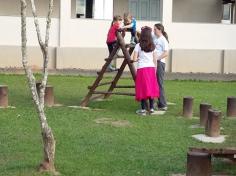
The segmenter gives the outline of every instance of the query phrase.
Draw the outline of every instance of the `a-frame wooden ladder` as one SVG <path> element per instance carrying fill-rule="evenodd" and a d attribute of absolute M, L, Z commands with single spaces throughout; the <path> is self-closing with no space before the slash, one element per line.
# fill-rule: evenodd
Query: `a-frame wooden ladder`
<path fill-rule="evenodd" d="M 109 57 L 104 61 L 106 61 L 98 75 L 93 85 L 88 87 L 89 91 L 85 97 L 82 101 L 80 105 L 83 106 L 87 106 L 90 100 L 93 99 L 93 100 L 97 98 L 108 98 L 111 94 L 120 95 L 134 96 L 136 94 L 132 93 L 118 92 L 114 92 L 112 91 L 116 88 L 134 88 L 134 84 L 133 86 L 118 86 L 117 83 L 121 76 L 127 64 L 129 66 L 130 72 L 135 83 L 136 71 L 132 61 L 131 60 L 131 55 L 134 49 L 135 48 L 125 44 L 125 42 L 121 32 L 117 32 L 117 40 L 118 40 L 116 45 Z M 122 58 L 124 58 L 123 62 L 118 70 L 116 76 L 111 80 L 113 81 L 100 83 L 101 82 L 106 71 L 108 67 L 117 54 L 118 50 L 121 49 L 123 54 Z M 107 91 L 96 91 L 96 90 L 99 86 L 103 86 L 106 85 L 110 85 Z M 93 97 L 91 96 L 98 94 L 100 96 Z"/>

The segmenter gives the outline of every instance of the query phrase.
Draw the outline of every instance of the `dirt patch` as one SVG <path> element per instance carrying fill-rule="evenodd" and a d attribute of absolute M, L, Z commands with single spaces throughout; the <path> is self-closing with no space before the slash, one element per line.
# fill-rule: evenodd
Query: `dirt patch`
<path fill-rule="evenodd" d="M 131 127 L 132 126 L 130 122 L 126 120 L 121 120 L 117 121 L 111 122 L 111 125 L 115 127 Z"/>
<path fill-rule="evenodd" d="M 98 118 L 100 119 L 96 119 L 95 122 L 98 124 L 111 124 L 112 120 L 111 118 Z"/>
<path fill-rule="evenodd" d="M 67 107 L 75 109 L 79 109 L 93 111 L 103 111 L 104 109 L 93 108 L 80 106 L 67 106 Z"/>
<path fill-rule="evenodd" d="M 125 120 L 116 120 L 109 118 L 98 118 L 100 119 L 96 119 L 95 122 L 98 124 L 103 124 L 110 125 L 116 127 L 132 127 L 131 123 L 129 121 Z"/>

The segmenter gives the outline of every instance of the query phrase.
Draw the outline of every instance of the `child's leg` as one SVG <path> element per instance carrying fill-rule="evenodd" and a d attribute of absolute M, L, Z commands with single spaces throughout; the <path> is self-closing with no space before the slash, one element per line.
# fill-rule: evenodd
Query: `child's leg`
<path fill-rule="evenodd" d="M 112 52 L 115 46 L 116 42 L 110 42 L 112 43 L 107 43 L 108 48 L 109 52 L 109 57 Z M 112 62 L 114 62 L 113 59 L 112 61 L 109 65 L 108 67 L 110 71 L 116 70 L 115 69 L 114 67 L 113 69 Z"/>
<path fill-rule="evenodd" d="M 146 110 L 146 100 L 142 99 L 141 102 L 141 108 L 142 110 Z"/>
<path fill-rule="evenodd" d="M 154 99 L 149 98 L 149 102 L 150 110 L 153 109 L 154 109 Z"/>
<path fill-rule="evenodd" d="M 110 55 L 113 49 L 113 47 L 112 43 L 107 43 L 108 48 L 109 52 L 109 56 Z"/>

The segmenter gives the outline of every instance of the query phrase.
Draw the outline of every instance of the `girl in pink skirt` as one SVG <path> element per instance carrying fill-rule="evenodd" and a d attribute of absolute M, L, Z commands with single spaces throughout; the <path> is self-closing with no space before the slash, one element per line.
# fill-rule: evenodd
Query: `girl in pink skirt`
<path fill-rule="evenodd" d="M 151 32 L 152 32 L 152 28 L 146 27 L 142 28 L 142 29 L 139 43 L 135 46 L 133 58 L 134 61 L 138 61 L 137 72 L 135 83 L 135 91 L 136 95 L 135 99 L 141 102 L 141 109 L 136 111 L 136 113 L 142 115 L 146 115 L 146 100 L 149 100 L 150 109 L 150 113 L 154 113 L 154 98 L 158 98 L 159 96 L 159 88 L 157 83 L 156 72 L 156 65 L 155 65 L 157 57 L 157 52 L 154 45 Z"/>

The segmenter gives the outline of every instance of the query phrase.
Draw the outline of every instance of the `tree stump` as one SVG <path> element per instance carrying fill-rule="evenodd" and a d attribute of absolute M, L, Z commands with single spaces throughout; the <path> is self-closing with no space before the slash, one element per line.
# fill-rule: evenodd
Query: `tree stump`
<path fill-rule="evenodd" d="M 211 176 L 212 170 L 211 159 L 211 155 L 206 153 L 195 152 L 191 152 L 191 151 L 187 153 L 187 171 L 186 176 Z"/>
<path fill-rule="evenodd" d="M 4 85 L 0 85 L 0 107 L 7 108 L 8 106 L 8 86 Z"/>
<path fill-rule="evenodd" d="M 54 97 L 53 86 L 49 85 L 47 85 L 45 89 L 45 94 L 44 98 L 45 104 L 46 106 L 51 107 L 54 105 Z M 39 95 L 39 93 L 41 82 L 36 82 L 36 86 L 38 95 Z"/>
<path fill-rule="evenodd" d="M 208 110 L 211 109 L 212 106 L 209 104 L 205 103 L 201 103 L 200 106 L 200 126 L 201 126 L 205 127 L 207 122 L 208 116 Z"/>
<path fill-rule="evenodd" d="M 206 124 L 205 133 L 207 136 L 212 137 L 216 137 L 220 136 L 220 124 L 221 112 L 216 110 L 209 109 L 208 112 L 208 119 Z"/>
<path fill-rule="evenodd" d="M 193 116 L 193 97 L 184 97 L 183 100 L 183 116 L 189 118 Z"/>
<path fill-rule="evenodd" d="M 236 97 L 228 97 L 227 100 L 227 117 L 236 117 Z"/>
<path fill-rule="evenodd" d="M 49 107 L 52 107 L 54 104 L 54 99 L 53 86 L 47 85 L 45 91 L 45 105 Z"/>

